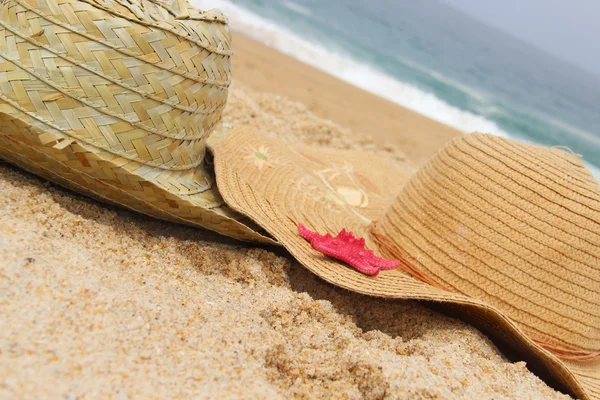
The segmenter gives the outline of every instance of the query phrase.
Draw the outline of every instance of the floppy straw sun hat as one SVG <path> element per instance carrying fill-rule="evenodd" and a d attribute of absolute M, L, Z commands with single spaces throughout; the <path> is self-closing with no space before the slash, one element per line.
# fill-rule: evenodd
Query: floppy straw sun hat
<path fill-rule="evenodd" d="M 213 185 L 214 178 L 205 163 L 205 139 L 219 124 L 230 84 L 230 35 L 225 17 L 218 11 L 200 12 L 183 1 L 174 2 L 107 0 L 5 0 L 0 3 L 0 157 L 74 190 L 157 217 L 204 227 L 235 238 L 266 243 L 274 243 L 254 226 L 226 206 Z"/>
<path fill-rule="evenodd" d="M 295 146 L 237 127 L 228 133 L 212 134 L 208 145 L 213 153 L 217 185 L 226 203 L 264 228 L 307 268 L 325 280 L 349 290 L 378 297 L 426 300 L 436 303 L 440 308 L 473 324 L 527 361 L 530 369 L 553 382 L 558 388 L 585 399 L 600 399 L 600 186 L 582 164 L 578 157 L 562 150 L 525 144 L 485 134 L 468 135 L 455 139 L 408 181 L 391 166 L 371 154 Z M 298 232 L 298 223 L 322 234 L 335 234 L 344 228 L 366 239 L 367 248 L 401 261 L 399 269 L 382 271 L 377 277 L 366 276 L 315 250 Z"/>

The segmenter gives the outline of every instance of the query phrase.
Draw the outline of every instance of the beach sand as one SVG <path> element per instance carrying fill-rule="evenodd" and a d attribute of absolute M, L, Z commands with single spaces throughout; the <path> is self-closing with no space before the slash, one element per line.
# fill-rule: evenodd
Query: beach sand
<path fill-rule="evenodd" d="M 462 399 L 566 399 L 528 371 L 524 362 L 510 363 L 483 334 L 467 324 L 435 312 L 416 302 L 379 300 L 351 293 L 320 281 L 280 249 L 260 248 L 226 239 L 209 232 L 160 221 L 90 200 L 37 178 L 0 161 L 0 399 L 35 398 L 178 398 L 225 399 L 229 398 Z M 268 134 L 317 146 L 362 149 L 389 158 L 408 175 L 457 131 L 361 91 L 237 35 L 233 85 L 226 114 L 226 121 L 253 126 Z"/>
<path fill-rule="evenodd" d="M 348 128 L 354 132 L 370 136 L 378 143 L 400 146 L 403 152 L 410 155 L 411 161 L 422 164 L 434 154 L 443 144 L 462 132 L 430 119 L 398 105 L 357 88 L 314 68 L 308 67 L 303 63 L 289 57 L 283 57 L 280 53 L 241 35 L 236 35 L 234 39 L 235 55 L 232 59 L 232 72 L 235 78 L 256 91 L 274 93 L 281 95 L 302 103 L 311 111 L 322 118 L 334 121 L 339 125 Z"/>

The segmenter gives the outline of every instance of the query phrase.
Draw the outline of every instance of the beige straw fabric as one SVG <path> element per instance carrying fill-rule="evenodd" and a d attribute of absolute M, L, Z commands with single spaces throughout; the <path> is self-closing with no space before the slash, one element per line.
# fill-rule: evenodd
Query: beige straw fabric
<path fill-rule="evenodd" d="M 204 227 L 239 239 L 273 243 L 225 205 L 213 185 L 214 178 L 205 164 L 205 139 L 220 122 L 230 83 L 230 35 L 225 17 L 217 11 L 202 12 L 181 1 L 170 3 L 140 1 L 4 0 L 0 6 L 0 157 L 77 191 L 154 216 Z"/>
<path fill-rule="evenodd" d="M 391 240 L 400 257 L 443 287 L 480 299 L 500 309 L 519 324 L 533 339 L 566 358 L 600 358 L 600 186 L 587 172 L 577 157 L 563 151 L 522 144 L 489 135 L 473 134 L 452 143 L 443 150 L 412 178 L 377 225 L 376 231 Z"/>
<path fill-rule="evenodd" d="M 382 160 L 370 154 L 293 146 L 238 127 L 224 136 L 212 135 L 208 143 L 213 154 L 217 185 L 226 203 L 261 226 L 285 247 L 305 267 L 332 284 L 360 293 L 381 297 L 430 301 L 473 324 L 494 339 L 516 351 L 534 371 L 562 390 L 584 399 L 600 399 L 600 361 L 565 359 L 555 348 L 582 350 L 585 354 L 596 351 L 598 328 L 598 248 L 590 245 L 595 239 L 582 233 L 597 229 L 597 185 L 576 158 L 560 150 L 550 150 L 480 134 L 459 138 L 441 152 L 421 171 L 409 180 Z M 336 233 L 345 228 L 365 238 L 369 249 L 386 256 L 400 248 L 401 269 L 383 271 L 376 277 L 366 276 L 316 251 L 297 232 L 299 222 L 320 233 Z M 453 193 L 444 187 L 435 194 L 443 200 L 459 199 L 465 202 L 456 206 L 462 212 L 460 223 L 450 227 L 450 218 L 437 209 L 429 210 L 432 194 L 424 191 L 423 175 L 440 168 L 447 174 L 452 162 L 465 162 L 478 172 L 464 181 L 456 174 L 447 179 L 454 185 L 476 182 L 493 192 L 489 201 L 497 208 L 517 200 L 511 193 L 527 202 L 503 211 L 489 210 L 490 216 L 467 205 L 484 194 L 470 185 Z M 539 226 L 547 240 L 532 234 L 536 223 L 521 213 L 536 214 L 551 210 L 563 220 L 551 219 L 552 229 L 567 230 L 561 234 Z M 437 281 L 436 269 L 421 268 L 421 262 L 434 265 L 453 277 Z M 509 177 L 500 181 L 506 192 L 501 192 L 485 179 L 499 179 L 496 173 Z M 415 269 L 436 284 L 427 283 L 406 273 Z M 419 241 L 423 248 L 399 247 L 405 241 Z M 451 263 L 442 250 L 459 259 L 460 265 Z M 473 242 L 476 235 L 489 235 L 486 242 Z M 502 249 L 516 240 L 519 251 Z M 419 238 L 424 235 L 434 243 L 425 246 Z M 468 263 L 481 258 L 492 266 Z M 402 212 L 413 219 L 398 221 Z M 499 220 L 507 225 L 502 227 L 491 224 Z M 462 151 L 473 157 L 463 160 Z M 445 240 L 455 247 L 442 247 Z M 470 270 L 479 268 L 477 275 Z"/>

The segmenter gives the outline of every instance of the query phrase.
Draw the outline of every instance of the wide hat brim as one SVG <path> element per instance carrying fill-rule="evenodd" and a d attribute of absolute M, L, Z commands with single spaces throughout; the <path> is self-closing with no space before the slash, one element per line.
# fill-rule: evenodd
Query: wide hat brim
<path fill-rule="evenodd" d="M 378 249 L 368 233 L 373 222 L 383 215 L 407 179 L 401 172 L 380 158 L 368 153 L 294 146 L 242 128 L 211 135 L 208 145 L 214 156 L 214 164 L 217 186 L 226 203 L 234 210 L 248 217 L 263 228 L 279 242 L 304 266 L 321 278 L 337 286 L 362 294 L 393 299 L 424 300 L 474 325 L 520 359 L 527 361 L 529 369 L 558 389 L 584 399 L 600 399 L 600 361 L 588 362 L 567 361 L 560 359 L 533 341 L 517 324 L 498 309 L 479 300 L 437 288 L 414 278 L 399 269 L 381 272 L 377 277 L 366 276 L 311 248 L 310 244 L 298 234 L 297 224 L 301 223 L 320 233 L 336 233 L 345 228 L 366 239 L 368 249 Z"/>
<path fill-rule="evenodd" d="M 236 239 L 267 244 L 278 244 L 257 226 L 245 217 L 233 211 L 226 205 L 215 187 L 212 171 L 202 165 L 193 170 L 173 171 L 167 176 L 161 174 L 160 181 L 155 178 L 161 171 L 120 157 L 87 144 L 32 125 L 14 116 L 17 110 L 7 113 L 8 104 L 0 104 L 0 158 L 67 188 L 103 201 L 154 217 L 192 226 L 205 228 Z"/>
<path fill-rule="evenodd" d="M 185 2 L 101 2 L 83 1 L 58 7 L 15 0 L 1 6 L 0 35 L 4 38 L 0 48 L 0 74 L 3 80 L 0 92 L 0 157 L 21 167 L 78 192 L 152 216 L 212 230 L 237 239 L 270 244 L 276 243 L 247 219 L 231 210 L 225 203 L 214 186 L 214 177 L 204 158 L 206 136 L 218 127 L 230 83 L 229 58 L 231 51 L 226 19 L 217 11 L 201 12 Z"/>

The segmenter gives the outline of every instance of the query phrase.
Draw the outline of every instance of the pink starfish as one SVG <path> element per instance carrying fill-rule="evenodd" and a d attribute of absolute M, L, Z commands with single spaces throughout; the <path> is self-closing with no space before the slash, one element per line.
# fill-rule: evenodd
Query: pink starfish
<path fill-rule="evenodd" d="M 327 255 L 343 261 L 352 266 L 359 271 L 367 275 L 375 276 L 382 270 L 394 269 L 399 266 L 400 260 L 387 260 L 375 255 L 373 251 L 365 249 L 365 240 L 362 238 L 356 238 L 353 233 L 342 229 L 336 237 L 332 237 L 328 232 L 326 235 L 321 235 L 315 232 L 311 231 L 303 225 L 299 224 L 298 229 L 301 236 L 309 241 L 311 245 L 314 249 Z"/>

